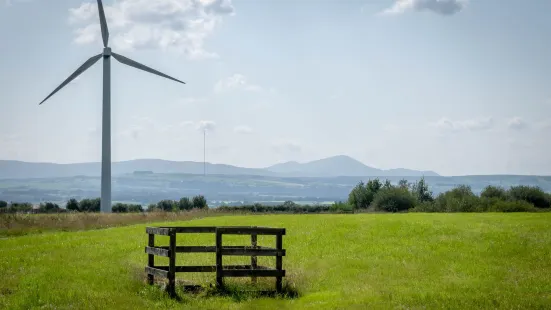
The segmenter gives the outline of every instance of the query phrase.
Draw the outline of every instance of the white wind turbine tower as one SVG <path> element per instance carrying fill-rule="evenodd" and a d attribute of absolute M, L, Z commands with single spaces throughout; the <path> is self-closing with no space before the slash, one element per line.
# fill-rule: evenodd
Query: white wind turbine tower
<path fill-rule="evenodd" d="M 181 81 L 137 62 L 121 55 L 114 53 L 108 45 L 109 34 L 102 2 L 101 0 L 97 0 L 101 30 L 104 48 L 102 53 L 92 57 L 83 64 L 39 104 L 43 103 L 61 89 L 93 65 L 100 59 L 103 58 L 103 100 L 102 123 L 102 158 L 101 181 L 101 212 L 106 213 L 111 212 L 111 101 L 111 83 L 110 74 L 111 66 L 110 61 L 112 57 L 121 63 L 183 84 L 186 84 Z"/>

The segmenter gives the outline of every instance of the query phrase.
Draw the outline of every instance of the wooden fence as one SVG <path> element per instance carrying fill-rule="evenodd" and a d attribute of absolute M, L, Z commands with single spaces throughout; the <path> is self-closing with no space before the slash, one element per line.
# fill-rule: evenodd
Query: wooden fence
<path fill-rule="evenodd" d="M 148 244 L 144 252 L 148 254 L 148 264 L 145 270 L 148 276 L 148 283 L 153 285 L 155 276 L 168 279 L 167 290 L 171 295 L 175 295 L 175 274 L 179 272 L 216 272 L 216 287 L 223 288 L 223 277 L 250 277 L 254 283 L 257 277 L 276 277 L 276 288 L 277 292 L 282 292 L 282 279 L 285 275 L 285 270 L 282 269 L 282 259 L 286 252 L 282 245 L 282 239 L 285 234 L 285 228 L 254 227 L 147 227 L 145 232 L 149 235 Z M 176 266 L 176 253 L 216 253 L 216 264 L 209 266 Z M 214 246 L 177 246 L 176 235 L 185 233 L 214 233 L 216 242 Z M 223 246 L 223 235 L 251 235 L 251 246 Z M 251 265 L 222 265 L 223 256 L 251 256 Z M 274 235 L 276 239 L 276 248 L 257 246 L 257 235 Z M 275 268 L 257 265 L 257 256 L 276 256 L 276 264 Z M 155 235 L 169 236 L 169 246 L 155 246 Z M 155 256 L 169 257 L 169 266 L 155 266 Z"/>

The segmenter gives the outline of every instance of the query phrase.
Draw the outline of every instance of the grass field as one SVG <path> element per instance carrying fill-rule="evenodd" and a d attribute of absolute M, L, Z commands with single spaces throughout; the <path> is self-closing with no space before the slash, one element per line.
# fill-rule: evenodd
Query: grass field
<path fill-rule="evenodd" d="M 163 224 L 184 226 L 209 225 L 251 225 L 284 227 L 288 230 L 283 243 L 288 252 L 283 262 L 288 275 L 283 282 L 300 293 L 296 298 L 284 297 L 271 298 L 237 293 L 222 295 L 212 294 L 212 290 L 197 294 L 179 292 L 182 299 L 178 302 L 165 297 L 158 288 L 145 285 L 143 270 L 147 260 L 144 250 L 147 238 L 144 224 L 88 231 L 39 233 L 0 239 L 0 309 L 135 309 L 158 308 L 221 309 L 430 309 L 438 308 L 453 309 L 551 309 L 551 213 L 540 214 L 392 214 L 223 216 Z M 214 254 L 179 255 L 177 264 L 215 264 Z M 178 245 L 214 245 L 214 235 L 194 235 L 186 239 L 180 237 Z M 192 274 L 191 281 L 202 283 L 214 283 L 214 274 Z M 227 281 L 235 290 L 248 289 L 248 279 Z M 272 245 L 273 237 L 259 238 L 259 245 Z M 243 236 L 237 236 L 229 242 L 243 244 L 249 241 Z M 259 286 L 273 286 L 273 279 L 261 280 Z"/>

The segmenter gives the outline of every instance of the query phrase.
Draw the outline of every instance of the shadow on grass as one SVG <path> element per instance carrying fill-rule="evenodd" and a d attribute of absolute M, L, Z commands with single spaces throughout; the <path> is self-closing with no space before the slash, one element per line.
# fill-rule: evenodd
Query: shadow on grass
<path fill-rule="evenodd" d="M 274 290 L 267 290 L 264 285 L 260 286 L 251 284 L 235 283 L 226 283 L 223 288 L 217 288 L 214 284 L 202 285 L 191 285 L 186 281 L 180 281 L 176 280 L 176 295 L 170 296 L 166 289 L 166 283 L 158 282 L 151 286 L 146 284 L 147 288 L 155 299 L 166 298 L 178 303 L 185 303 L 191 299 L 205 299 L 219 297 L 231 298 L 234 302 L 239 302 L 259 298 L 294 299 L 300 297 L 300 291 L 291 283 L 284 282 L 281 293 Z"/>
<path fill-rule="evenodd" d="M 227 284 L 222 288 L 217 288 L 216 286 L 212 285 L 206 288 L 202 294 L 206 297 L 229 297 L 235 301 L 240 301 L 257 298 L 273 298 L 294 299 L 300 296 L 298 289 L 291 284 L 284 282 L 281 293 L 274 290 L 268 290 L 256 287 L 256 286 L 248 284 L 234 284 L 236 283 Z"/>

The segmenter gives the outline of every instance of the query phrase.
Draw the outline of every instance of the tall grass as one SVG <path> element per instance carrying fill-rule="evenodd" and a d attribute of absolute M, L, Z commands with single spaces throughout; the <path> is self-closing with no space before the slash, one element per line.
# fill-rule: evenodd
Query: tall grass
<path fill-rule="evenodd" d="M 225 213 L 230 214 L 230 212 L 222 212 L 215 210 L 195 210 L 183 212 L 157 212 L 137 213 L 119 214 L 113 213 L 109 214 L 101 213 L 68 213 L 46 214 L 0 214 L 0 236 L 15 236 L 54 230 L 69 231 L 97 229 L 122 226 L 145 223 L 173 221 L 183 221 L 211 216 L 215 214 L 220 215 Z"/>

